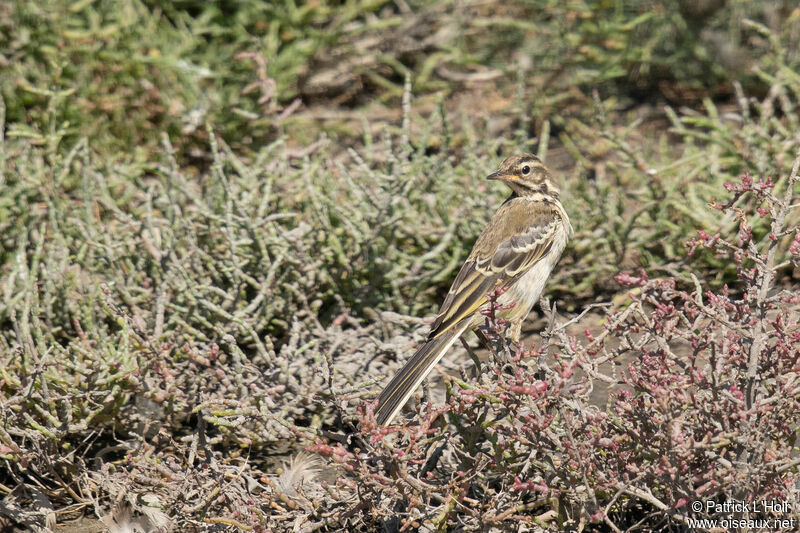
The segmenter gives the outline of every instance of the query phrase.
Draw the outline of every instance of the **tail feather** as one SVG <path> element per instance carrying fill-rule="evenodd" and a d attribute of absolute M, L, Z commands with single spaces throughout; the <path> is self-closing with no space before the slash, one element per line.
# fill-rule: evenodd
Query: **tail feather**
<path fill-rule="evenodd" d="M 457 328 L 453 328 L 437 337 L 426 342 L 402 368 L 393 378 L 381 393 L 375 415 L 379 424 L 386 425 L 390 423 L 408 400 L 415 390 L 438 362 L 457 338 L 461 335 L 466 328 L 466 324 Z"/>

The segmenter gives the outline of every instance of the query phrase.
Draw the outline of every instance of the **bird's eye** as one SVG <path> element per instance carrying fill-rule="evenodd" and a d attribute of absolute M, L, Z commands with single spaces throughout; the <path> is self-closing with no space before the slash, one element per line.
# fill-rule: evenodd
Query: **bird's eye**
<path fill-rule="evenodd" d="M 530 170 L 530 166 L 526 165 L 521 168 L 522 174 L 526 175 L 529 174 Z"/>

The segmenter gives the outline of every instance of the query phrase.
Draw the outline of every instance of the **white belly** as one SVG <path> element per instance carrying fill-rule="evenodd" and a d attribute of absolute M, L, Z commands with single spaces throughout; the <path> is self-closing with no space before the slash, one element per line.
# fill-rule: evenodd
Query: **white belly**
<path fill-rule="evenodd" d="M 554 236 L 554 242 L 547 255 L 540 260 L 500 297 L 500 303 L 505 304 L 516 301 L 516 306 L 500 314 L 510 320 L 524 320 L 540 297 L 547 280 L 562 254 L 568 239 L 568 229 L 562 225 Z"/>

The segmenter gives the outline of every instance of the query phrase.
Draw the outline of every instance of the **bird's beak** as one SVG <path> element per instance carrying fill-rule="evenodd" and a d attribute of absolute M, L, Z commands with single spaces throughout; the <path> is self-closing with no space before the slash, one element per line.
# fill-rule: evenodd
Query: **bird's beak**
<path fill-rule="evenodd" d="M 517 178 L 514 174 L 501 171 L 497 171 L 487 176 L 486 180 L 498 180 L 506 182 L 509 181 L 514 180 Z"/>

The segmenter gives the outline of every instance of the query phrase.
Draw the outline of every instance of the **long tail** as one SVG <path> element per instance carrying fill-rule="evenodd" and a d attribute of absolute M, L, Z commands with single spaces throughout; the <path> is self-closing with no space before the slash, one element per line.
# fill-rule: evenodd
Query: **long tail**
<path fill-rule="evenodd" d="M 466 328 L 468 323 L 458 327 L 452 328 L 448 331 L 422 345 L 414 355 L 393 378 L 380 395 L 378 406 L 375 412 L 378 423 L 382 425 L 389 424 L 406 403 L 415 390 L 456 340 Z"/>

